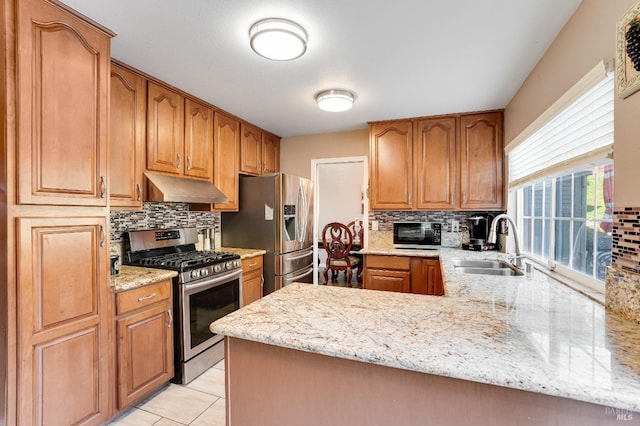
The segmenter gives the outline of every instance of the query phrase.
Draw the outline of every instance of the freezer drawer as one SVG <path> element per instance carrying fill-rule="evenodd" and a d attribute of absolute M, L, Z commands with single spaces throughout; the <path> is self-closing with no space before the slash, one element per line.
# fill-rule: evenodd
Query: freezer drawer
<path fill-rule="evenodd" d="M 313 265 L 313 247 L 309 247 L 302 250 L 294 251 L 294 252 L 276 255 L 276 275 L 285 275 L 295 271 L 301 270 Z"/>
<path fill-rule="evenodd" d="M 313 267 L 309 265 L 309 267 L 299 270 L 290 273 L 285 275 L 276 276 L 276 288 L 280 289 L 287 285 L 298 282 L 307 283 L 313 283 Z"/>

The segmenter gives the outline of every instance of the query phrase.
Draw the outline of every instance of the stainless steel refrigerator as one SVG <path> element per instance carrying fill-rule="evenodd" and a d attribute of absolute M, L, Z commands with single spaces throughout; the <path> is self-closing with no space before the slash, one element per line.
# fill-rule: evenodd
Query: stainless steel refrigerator
<path fill-rule="evenodd" d="M 249 176 L 240 176 L 239 192 L 239 212 L 222 212 L 222 245 L 228 247 L 264 249 L 266 253 L 264 260 L 264 277 L 263 296 L 294 282 L 313 283 L 313 189 L 311 180 L 295 176 L 279 173 L 253 177 Z"/>

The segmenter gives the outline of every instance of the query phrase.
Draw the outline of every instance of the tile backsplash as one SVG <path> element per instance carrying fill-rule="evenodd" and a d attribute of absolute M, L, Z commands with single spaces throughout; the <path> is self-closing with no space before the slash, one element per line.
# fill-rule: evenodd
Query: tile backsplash
<path fill-rule="evenodd" d="M 141 211 L 127 211 L 111 210 L 110 215 L 110 238 L 112 242 L 122 242 L 127 231 L 134 230 L 157 229 L 179 227 L 196 227 L 199 232 L 206 228 L 214 228 L 216 232 L 220 232 L 221 217 L 219 212 L 211 212 L 189 211 L 187 203 L 167 203 L 145 202 Z"/>
<path fill-rule="evenodd" d="M 378 221 L 378 229 L 381 231 L 393 231 L 393 223 L 401 221 L 416 221 L 439 222 L 443 224 L 443 231 L 451 231 L 449 223 L 453 220 L 457 220 L 460 224 L 460 231 L 464 232 L 468 232 L 468 218 L 480 214 L 488 213 L 480 211 L 475 212 L 467 211 L 373 211 L 369 210 L 369 225 L 373 220 Z M 495 215 L 503 212 L 489 212 Z"/>

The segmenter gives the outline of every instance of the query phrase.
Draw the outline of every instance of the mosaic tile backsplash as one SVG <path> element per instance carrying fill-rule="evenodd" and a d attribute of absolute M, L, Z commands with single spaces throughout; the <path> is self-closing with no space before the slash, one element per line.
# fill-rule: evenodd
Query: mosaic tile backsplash
<path fill-rule="evenodd" d="M 393 231 L 393 223 L 401 221 L 416 221 L 439 222 L 443 224 L 443 231 L 451 231 L 450 224 L 452 220 L 457 220 L 460 224 L 460 231 L 464 232 L 468 232 L 468 218 L 480 214 L 484 214 L 489 213 L 479 211 L 475 212 L 465 211 L 369 211 L 369 223 L 374 220 L 379 221 L 379 231 Z M 503 212 L 490 212 L 490 214 L 496 215 Z"/>
<path fill-rule="evenodd" d="M 199 232 L 207 228 L 214 228 L 216 232 L 220 232 L 221 217 L 219 212 L 209 212 L 189 211 L 187 203 L 165 203 L 145 202 L 141 211 L 122 211 L 112 210 L 110 216 L 110 238 L 112 242 L 122 242 L 126 232 L 132 230 L 157 229 L 179 227 L 196 227 Z"/>

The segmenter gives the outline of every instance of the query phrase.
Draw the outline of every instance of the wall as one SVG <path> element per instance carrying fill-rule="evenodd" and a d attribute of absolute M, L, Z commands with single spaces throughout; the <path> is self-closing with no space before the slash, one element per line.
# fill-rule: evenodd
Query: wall
<path fill-rule="evenodd" d="M 584 0 L 505 109 L 505 145 L 512 140 L 576 82 L 603 58 L 614 58 L 616 54 L 616 23 L 633 4 L 636 0 Z M 640 108 L 640 92 L 626 99 L 615 99 L 615 181 L 614 186 L 615 212 L 627 209 L 637 209 L 640 204 L 640 194 L 634 184 L 640 180 L 640 168 L 636 166 L 640 155 L 640 145 L 637 141 L 640 130 L 638 115 Z M 620 274 L 607 272 L 607 307 L 624 313 L 640 322 L 640 276 L 635 274 L 621 278 Z M 619 292 L 619 283 L 633 281 L 635 286 L 626 285 L 629 291 Z M 640 254 L 630 254 L 629 261 L 637 266 L 640 260 Z M 637 243 L 640 239 L 640 235 L 626 235 L 627 239 Z M 614 233 L 617 220 L 614 215 Z"/>
<path fill-rule="evenodd" d="M 369 156 L 368 129 L 346 132 L 329 133 L 285 138 L 281 140 L 280 172 L 296 175 L 307 178 L 311 178 L 311 159 L 363 156 Z"/>

